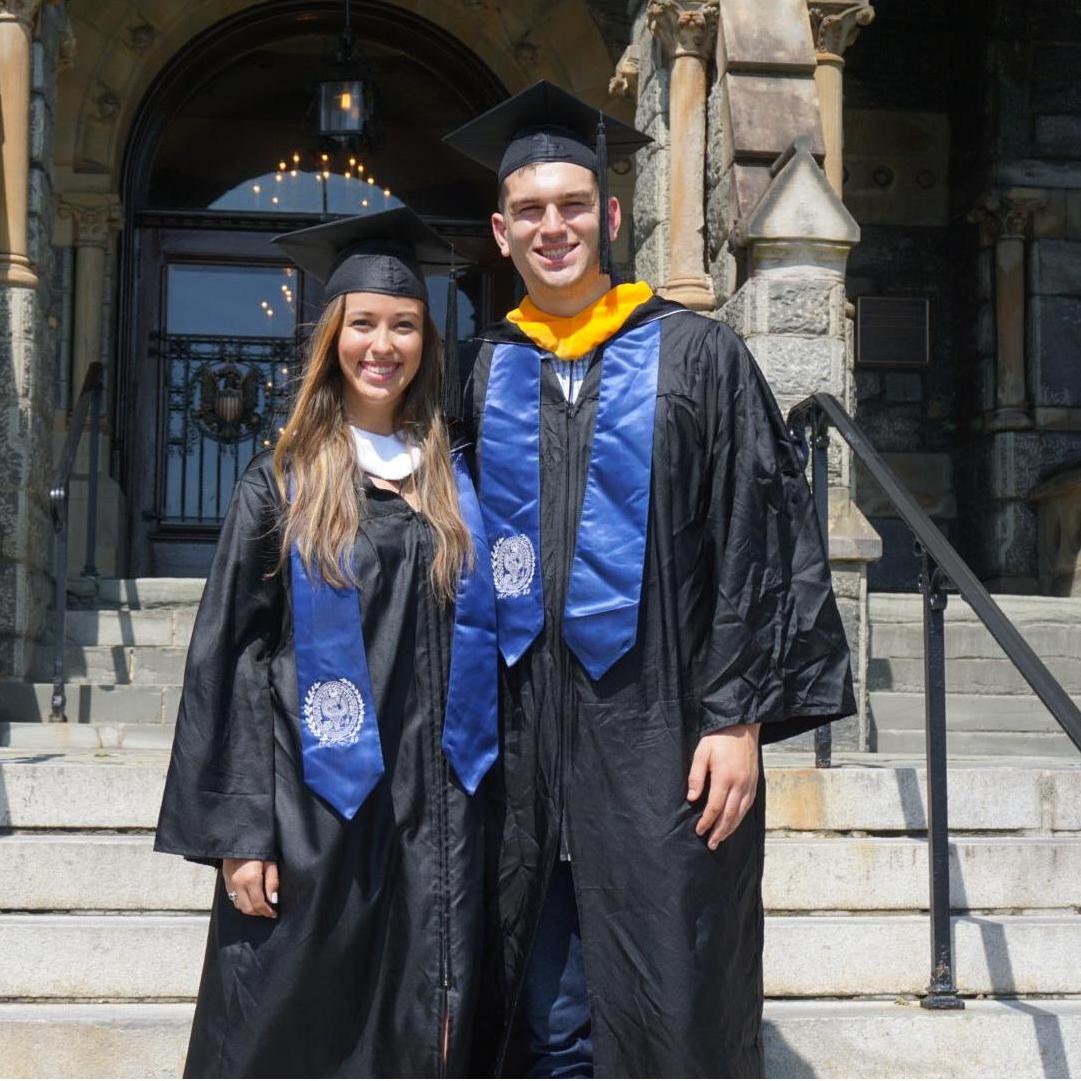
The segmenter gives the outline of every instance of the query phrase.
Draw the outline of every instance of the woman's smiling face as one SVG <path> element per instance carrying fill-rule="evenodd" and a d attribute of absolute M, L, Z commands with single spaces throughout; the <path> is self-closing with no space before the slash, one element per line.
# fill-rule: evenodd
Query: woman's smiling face
<path fill-rule="evenodd" d="M 352 423 L 372 431 L 388 434 L 393 431 L 393 420 L 397 405 L 419 369 L 424 346 L 425 304 L 421 300 L 375 293 L 362 292 L 346 294 L 343 321 L 338 341 L 339 362 L 343 377 L 343 389 L 347 416 Z"/>

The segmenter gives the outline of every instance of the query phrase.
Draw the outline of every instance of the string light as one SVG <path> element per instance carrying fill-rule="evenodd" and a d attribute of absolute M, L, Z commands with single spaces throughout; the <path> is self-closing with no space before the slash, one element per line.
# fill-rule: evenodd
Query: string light
<path fill-rule="evenodd" d="M 272 204 L 277 205 L 279 204 L 279 197 L 275 195 L 276 196 L 272 196 L 271 200 Z"/>
<path fill-rule="evenodd" d="M 294 164 L 299 164 L 301 158 L 299 152 L 294 152 L 292 156 L 292 161 L 293 159 Z"/>
<path fill-rule="evenodd" d="M 268 308 L 268 303 L 266 300 L 262 300 L 261 302 L 260 300 L 260 305 L 264 310 Z"/>
<path fill-rule="evenodd" d="M 362 207 L 366 207 L 369 205 L 367 199 L 363 199 L 361 202 Z"/>
<path fill-rule="evenodd" d="M 278 171 L 283 172 L 287 169 L 287 164 L 284 160 L 280 160 L 278 164 Z"/>
<path fill-rule="evenodd" d="M 389 188 L 384 188 L 383 191 L 383 196 L 389 198 L 391 194 L 391 193 Z"/>
<path fill-rule="evenodd" d="M 261 186 L 258 184 L 253 184 L 252 189 L 253 192 L 258 195 L 261 191 Z"/>

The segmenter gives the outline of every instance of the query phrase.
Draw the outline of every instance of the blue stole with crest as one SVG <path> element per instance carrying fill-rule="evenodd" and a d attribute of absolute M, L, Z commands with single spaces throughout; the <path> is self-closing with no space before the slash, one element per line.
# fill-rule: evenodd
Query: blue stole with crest
<path fill-rule="evenodd" d="M 660 339 L 660 320 L 653 320 L 614 337 L 603 346 L 601 384 L 582 509 L 563 620 L 563 638 L 593 680 L 599 679 L 635 643 L 646 546 Z M 540 570 L 540 350 L 533 345 L 504 343 L 494 349 L 486 394 L 480 446 L 480 495 L 491 548 L 500 649 L 508 666 L 516 663 L 536 638 L 545 622 Z"/>
<path fill-rule="evenodd" d="M 291 583 L 303 774 L 305 783 L 347 819 L 352 819 L 385 772 L 372 686 L 364 646 L 359 590 L 355 587 L 337 588 L 310 574 L 294 544 L 291 554 Z M 465 789 L 472 795 L 498 755 L 497 698 L 497 641 L 490 559 L 481 513 L 468 469 L 459 453 L 454 454 L 453 464 L 462 517 L 474 541 L 474 561 L 462 569 L 457 591 L 447 700 L 442 737 L 443 751 Z"/>

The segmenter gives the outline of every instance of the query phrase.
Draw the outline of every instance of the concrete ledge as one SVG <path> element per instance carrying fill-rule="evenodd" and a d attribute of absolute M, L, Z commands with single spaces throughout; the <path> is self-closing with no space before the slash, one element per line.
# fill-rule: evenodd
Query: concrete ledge
<path fill-rule="evenodd" d="M 845 997 L 923 993 L 930 976 L 929 919 L 923 916 L 867 916 L 766 917 L 764 966 L 766 995 L 778 997 Z M 1081 991 L 1081 918 L 1075 915 L 954 917 L 953 922 L 956 983 L 961 994 L 1075 994 Z"/>
<path fill-rule="evenodd" d="M 91 753 L 34 753 L 0 749 L 0 827 L 90 829 L 153 828 L 156 824 L 168 755 L 134 750 Z M 804 753 L 766 753 L 767 790 L 767 827 L 772 830 L 811 831 L 924 831 L 924 769 L 911 758 L 871 754 L 836 755 L 837 766 L 817 771 Z M 1081 756 L 1068 759 L 997 759 L 990 757 L 950 762 L 950 824 L 957 831 L 1064 830 L 1081 830 Z"/>
<path fill-rule="evenodd" d="M 156 722 L 142 723 L 58 723 L 28 722 L 24 723 L 0 721 L 0 746 L 26 752 L 42 751 L 63 752 L 67 751 L 128 750 L 169 752 L 172 745 L 175 728 L 173 723 Z"/>
<path fill-rule="evenodd" d="M 949 659 L 945 666 L 946 688 L 948 693 L 1023 696 L 1038 704 L 1029 685 L 1011 662 L 1005 659 L 970 658 Z M 924 685 L 924 663 L 921 657 L 873 657 L 869 661 L 867 679 L 871 691 L 922 692 Z M 1081 656 L 1069 657 L 1043 655 L 1042 659 L 1053 677 L 1072 695 L 1081 695 Z"/>
<path fill-rule="evenodd" d="M 167 719 L 170 723 L 175 721 L 180 692 L 179 686 L 136 686 L 129 684 L 107 685 L 92 683 L 67 683 L 65 712 L 69 725 L 112 724 L 161 724 Z M 52 683 L 0 682 L 0 722 L 49 724 L 51 710 Z"/>
<path fill-rule="evenodd" d="M 1080 753 L 1065 733 L 1060 730 L 1056 732 L 950 731 L 947 735 L 948 752 L 952 755 L 991 754 L 1001 756 L 1005 761 L 1014 756 L 1038 755 L 1059 757 L 1066 761 L 1077 761 Z M 876 726 L 872 730 L 872 744 L 876 750 L 884 753 L 915 755 L 925 748 L 925 738 L 922 732 L 910 729 L 881 729 Z"/>
<path fill-rule="evenodd" d="M 27 829 L 71 828 L 78 829 L 153 828 L 157 822 L 168 759 L 164 753 L 137 754 L 133 752 L 87 755 L 15 753 L 9 752 L 0 759 L 0 827 Z"/>
<path fill-rule="evenodd" d="M 191 1004 L 156 1004 L 66 1005 L 0 1003 L 0 1075 L 7 1077 L 168 1078 L 181 1076 L 193 1011 Z"/>
<path fill-rule="evenodd" d="M 0 911 L 205 911 L 210 905 L 215 875 L 210 869 L 152 851 L 152 835 L 15 834 L 0 837 Z M 921 839 L 848 837 L 814 838 L 768 836 L 762 897 L 770 912 L 847 911 L 919 911 L 928 908 L 927 843 Z M 951 843 L 952 906 L 959 910 L 1036 910 L 1081 908 L 1081 837 L 955 838 Z"/>
<path fill-rule="evenodd" d="M 948 694 L 946 701 L 947 728 L 950 736 L 968 732 L 1016 734 L 1021 732 L 1064 734 L 1058 723 L 1032 693 L 1025 695 Z M 871 714 L 875 727 L 881 730 L 916 730 L 922 735 L 924 731 L 924 694 L 914 692 L 872 691 L 869 696 Z M 917 753 L 923 749 L 922 743 L 917 750 L 909 753 Z M 1081 695 L 1075 701 L 1081 707 Z"/>
<path fill-rule="evenodd" d="M 1081 597 L 1057 597 L 996 594 L 993 599 L 1011 621 L 1019 625 L 1067 624 L 1075 627 L 1081 624 Z M 917 593 L 870 593 L 869 598 L 869 611 L 872 622 L 918 623 L 922 621 L 922 597 Z M 945 613 L 945 623 L 973 623 L 982 627 L 982 623 L 968 604 L 955 595 L 951 595 Z"/>
<path fill-rule="evenodd" d="M 1056 999 L 967 1002 L 965 1011 L 932 1014 L 913 1003 L 873 1002 L 765 1002 L 765 1076 L 772 1078 L 997 1078 L 1078 1077 L 1081 1060 L 1081 1001 Z M 0 1006 L 0 1076 L 35 1078 L 180 1077 L 186 1051 L 192 1008 L 188 1003 L 86 1005 L 3 1002 Z"/>
<path fill-rule="evenodd" d="M 0 837 L 0 911 L 141 910 L 208 911 L 215 882 L 215 872 L 210 868 L 152 851 L 153 835 L 130 836 L 93 834 L 13 834 Z"/>
<path fill-rule="evenodd" d="M 818 1078 L 925 1078 L 930 1077 L 989 1078 L 1071 1077 L 1081 1075 L 1081 1000 L 1007 999 L 967 1002 L 964 1011 L 939 1012 L 923 1010 L 914 1003 L 852 1002 L 766 1002 L 764 1036 L 767 1077 Z"/>
<path fill-rule="evenodd" d="M 205 578 L 141 578 L 137 579 L 102 579 L 98 582 L 94 603 L 100 608 L 116 608 L 147 609 L 161 607 L 198 606 L 205 584 Z"/>
<path fill-rule="evenodd" d="M 768 911 L 814 911 L 927 910 L 929 894 L 926 840 L 902 838 L 785 838 L 767 837 L 763 897 Z M 1058 839 L 1031 837 L 1017 838 L 954 838 L 951 843 L 951 903 L 954 909 L 1081 909 L 1081 836 Z"/>
<path fill-rule="evenodd" d="M 964 1011 L 943 1013 L 921 1010 L 915 1003 L 804 1001 L 766 1001 L 764 1034 L 766 1077 L 821 1078 L 875 1077 L 888 1078 L 952 1077 L 1013 1078 L 1078 1076 L 1081 1059 L 1081 1001 L 1056 999 L 968 1001 Z M 193 1009 L 189 1004 L 111 1004 L 107 1005 L 0 1003 L 0 1075 L 12 1077 L 178 1077 L 182 1068 Z"/>
<path fill-rule="evenodd" d="M 184 999 L 195 995 L 204 953 L 207 920 L 204 916 L 92 915 L 48 915 L 0 915 L 0 956 L 21 958 L 19 965 L 0 967 L 0 999 Z M 765 921 L 764 985 L 767 996 L 800 998 L 919 994 L 928 982 L 930 964 L 928 918 L 921 916 L 768 916 Z M 956 977 L 962 994 L 1081 994 L 1081 916 L 1071 915 L 955 917 L 954 921 Z"/>

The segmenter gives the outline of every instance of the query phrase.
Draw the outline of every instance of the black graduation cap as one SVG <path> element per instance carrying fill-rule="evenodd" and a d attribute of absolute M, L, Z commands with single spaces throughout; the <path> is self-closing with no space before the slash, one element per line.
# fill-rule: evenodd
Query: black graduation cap
<path fill-rule="evenodd" d="M 422 221 L 409 207 L 401 206 L 386 211 L 343 218 L 277 236 L 272 240 L 298 267 L 324 283 L 324 303 L 348 292 L 371 292 L 413 298 L 429 303 L 422 266 L 448 273 L 448 288 L 444 342 L 445 361 L 444 384 L 444 407 L 448 420 L 457 419 L 460 407 L 460 379 L 457 360 L 457 302 L 456 271 L 460 266 L 452 246 Z"/>
<path fill-rule="evenodd" d="M 606 214 L 603 210 L 607 203 L 607 164 L 610 155 L 628 156 L 652 141 L 649 136 L 584 102 L 550 82 L 542 80 L 446 136 L 444 142 L 495 173 L 500 184 L 511 173 L 527 165 L 539 162 L 564 161 L 583 166 L 596 174 L 601 198 L 601 268 L 606 273 L 610 268 L 610 250 Z"/>

